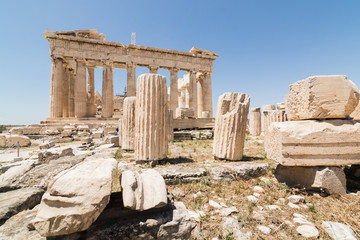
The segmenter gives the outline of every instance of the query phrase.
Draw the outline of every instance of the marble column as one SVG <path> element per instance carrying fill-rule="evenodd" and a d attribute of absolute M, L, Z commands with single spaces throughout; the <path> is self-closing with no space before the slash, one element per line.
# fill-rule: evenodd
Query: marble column
<path fill-rule="evenodd" d="M 113 82 L 113 69 L 111 65 L 107 64 L 103 66 L 103 76 L 102 97 L 102 117 L 107 118 L 111 118 L 113 115 L 113 101 L 114 97 Z"/>
<path fill-rule="evenodd" d="M 87 116 L 91 117 L 95 117 L 96 112 L 95 101 L 95 91 L 94 72 L 94 66 L 90 65 L 87 65 L 88 76 L 87 85 Z"/>
<path fill-rule="evenodd" d="M 85 62 L 82 60 L 78 59 L 77 61 L 76 59 L 76 72 L 75 87 L 74 92 L 75 96 L 75 117 L 77 118 L 81 118 L 86 117 L 86 112 L 87 108 L 86 103 L 87 98 L 86 95 L 86 71 Z"/>
<path fill-rule="evenodd" d="M 206 73 L 204 77 L 203 88 L 204 110 L 202 111 L 208 111 L 211 118 L 213 117 L 213 112 L 212 95 L 211 77 L 211 73 Z"/>
<path fill-rule="evenodd" d="M 68 101 L 69 107 L 69 117 L 75 117 L 75 89 L 76 71 L 76 61 L 74 60 L 68 60 L 68 67 L 69 71 L 67 72 L 69 80 L 69 97 Z"/>
<path fill-rule="evenodd" d="M 64 118 L 69 117 L 69 99 L 70 85 L 70 81 L 69 77 L 70 77 L 69 73 L 70 71 L 69 69 L 65 64 L 64 67 L 65 72 L 64 73 L 63 84 L 62 104 L 63 102 L 62 109 L 62 117 Z"/>
<path fill-rule="evenodd" d="M 178 70 L 176 69 L 170 69 L 170 103 L 169 110 L 173 110 L 171 112 L 173 113 L 173 117 L 175 117 L 176 108 L 178 107 Z"/>
<path fill-rule="evenodd" d="M 255 136 L 259 136 L 261 133 L 261 112 L 259 107 L 254 108 L 250 109 L 249 120 L 249 131 L 251 135 Z"/>
<path fill-rule="evenodd" d="M 127 65 L 127 97 L 136 96 L 136 65 L 129 65 L 131 64 Z"/>
<path fill-rule="evenodd" d="M 150 66 L 148 67 L 150 72 L 150 73 L 157 74 L 157 72 L 159 68 L 160 67 L 154 66 Z"/>
<path fill-rule="evenodd" d="M 203 73 L 202 75 L 197 77 L 197 82 L 198 82 L 197 86 L 197 90 L 198 96 L 197 95 L 198 103 L 197 117 L 200 118 L 202 117 L 202 113 L 204 110 L 204 97 L 203 84 L 204 78 Z"/>
<path fill-rule="evenodd" d="M 156 74 L 142 74 L 137 80 L 136 112 L 135 113 L 135 159 L 138 161 L 154 161 L 166 158 L 168 149 L 168 104 L 166 81 L 166 77 Z"/>
<path fill-rule="evenodd" d="M 190 73 L 189 71 L 189 81 L 190 79 L 189 88 L 189 108 L 191 108 L 194 110 L 194 114 L 196 117 L 197 109 L 197 88 L 196 77 L 196 73 L 191 71 Z"/>
<path fill-rule="evenodd" d="M 62 117 L 62 94 L 63 86 L 62 88 L 63 80 L 63 79 L 65 75 L 65 71 L 63 65 L 63 60 L 59 58 L 55 58 L 57 59 L 52 59 L 52 65 L 50 95 L 50 110 L 49 117 L 51 118 L 55 118 Z"/>

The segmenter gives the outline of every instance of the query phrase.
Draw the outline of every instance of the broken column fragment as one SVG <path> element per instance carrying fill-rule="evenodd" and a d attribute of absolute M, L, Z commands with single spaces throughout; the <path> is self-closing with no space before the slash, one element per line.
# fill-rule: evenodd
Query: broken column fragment
<path fill-rule="evenodd" d="M 137 89 L 135 123 L 135 159 L 138 161 L 154 161 L 166 158 L 168 147 L 168 102 L 167 95 L 166 78 L 158 74 L 143 74 L 138 78 L 137 85 Z"/>
<path fill-rule="evenodd" d="M 122 143 L 121 145 L 123 150 L 134 150 L 135 132 L 135 109 L 136 97 L 128 97 L 124 99 L 123 107 L 122 128 L 121 134 L 122 136 Z"/>
<path fill-rule="evenodd" d="M 249 130 L 251 135 L 255 136 L 259 136 L 261 133 L 261 115 L 260 108 L 258 107 L 254 108 L 253 107 L 250 111 L 249 122 Z"/>
<path fill-rule="evenodd" d="M 245 139 L 247 120 L 248 110 L 249 110 L 250 98 L 248 94 L 238 93 L 225 93 L 220 96 L 218 101 L 216 117 L 215 124 L 214 143 L 213 152 L 215 158 L 230 160 L 241 160 L 243 156 L 243 152 Z"/>
<path fill-rule="evenodd" d="M 147 210 L 153 208 L 158 208 L 167 205 L 167 194 L 166 185 L 164 179 L 157 170 L 149 169 L 145 170 L 140 174 L 137 172 L 128 170 L 123 172 L 121 176 L 121 182 L 122 192 L 124 207 L 134 210 L 142 211 Z"/>

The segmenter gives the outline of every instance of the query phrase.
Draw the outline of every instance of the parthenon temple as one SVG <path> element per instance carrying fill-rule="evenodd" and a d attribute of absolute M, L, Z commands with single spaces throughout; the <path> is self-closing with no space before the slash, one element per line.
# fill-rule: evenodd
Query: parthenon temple
<path fill-rule="evenodd" d="M 87 120 L 91 119 L 108 120 L 115 119 L 114 112 L 114 80 L 113 73 L 114 69 L 127 69 L 127 80 L 126 85 L 127 91 L 126 96 L 136 96 L 136 67 L 147 67 L 150 73 L 157 73 L 158 69 L 168 69 L 170 73 L 169 108 L 175 114 L 183 109 L 193 112 L 192 118 L 213 118 L 212 101 L 211 76 L 213 69 L 213 62 L 219 55 L 207 50 L 202 50 L 194 47 L 188 52 L 164 49 L 130 44 L 126 46 L 117 42 L 105 41 L 105 34 L 99 34 L 95 28 L 88 30 L 64 31 L 47 31 L 43 34 L 50 44 L 50 56 L 52 61 L 50 95 L 50 105 L 48 121 L 75 120 Z M 94 68 L 103 68 L 102 89 L 102 108 L 101 115 L 96 116 L 94 73 Z M 179 102 L 181 91 L 178 87 L 178 71 L 186 71 L 189 79 L 187 88 L 188 98 L 187 105 Z"/>

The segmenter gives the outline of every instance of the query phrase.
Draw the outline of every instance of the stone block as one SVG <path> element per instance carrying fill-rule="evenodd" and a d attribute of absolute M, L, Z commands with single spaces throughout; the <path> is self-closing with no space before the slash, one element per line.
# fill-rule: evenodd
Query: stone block
<path fill-rule="evenodd" d="M 345 76 L 343 75 L 325 75 L 323 76 L 313 76 L 290 85 L 290 93 L 285 98 L 286 112 L 290 121 L 295 120 L 317 119 L 336 118 L 348 118 L 355 109 L 359 101 L 359 91 L 356 85 Z"/>
<path fill-rule="evenodd" d="M 31 145 L 31 141 L 29 137 L 21 135 L 7 135 L 6 138 L 6 146 L 9 147 L 13 146 L 17 146 L 17 143 L 19 143 L 19 146 L 22 147 L 30 146 Z"/>
<path fill-rule="evenodd" d="M 32 208 L 40 203 L 41 198 L 44 193 L 44 189 L 33 187 L 23 188 L 11 191 L 3 192 L 5 193 L 0 193 L 0 225 L 2 225 L 7 219 L 21 211 Z"/>
<path fill-rule="evenodd" d="M 72 136 L 73 132 L 72 130 L 64 130 L 61 132 L 61 136 L 64 137 L 68 137 Z"/>
<path fill-rule="evenodd" d="M 301 121 L 275 122 L 271 124 L 268 135 L 266 135 L 267 146 L 266 151 L 268 158 L 286 166 L 336 166 L 356 164 L 360 164 L 360 151 L 359 147 L 360 141 L 360 122 L 349 120 L 303 120 Z"/>
<path fill-rule="evenodd" d="M 105 142 L 108 144 L 112 144 L 115 146 L 113 147 L 118 147 L 119 145 L 119 137 L 117 136 L 110 135 L 106 137 Z"/>
<path fill-rule="evenodd" d="M 77 130 L 80 131 L 84 132 L 85 131 L 90 131 L 90 129 L 88 125 L 79 125 L 78 127 L 77 125 Z"/>
<path fill-rule="evenodd" d="M 21 127 L 14 127 L 10 129 L 9 132 L 10 134 L 19 135 L 23 135 L 23 128 Z"/>
<path fill-rule="evenodd" d="M 249 107 L 250 102 L 250 98 L 248 94 L 238 93 L 224 93 L 219 97 L 217 107 L 217 111 L 216 115 L 214 136 L 213 153 L 215 157 L 220 159 L 235 160 L 242 160 L 243 154 L 247 122 L 247 118 Z"/>
<path fill-rule="evenodd" d="M 92 137 L 95 138 L 102 138 L 104 135 L 104 131 L 102 130 L 94 130 L 96 131 L 92 131 Z"/>
<path fill-rule="evenodd" d="M 64 156 L 73 156 L 73 149 L 68 147 L 62 147 L 60 148 L 54 148 L 46 150 L 44 150 L 38 153 L 38 158 L 40 162 L 44 162 L 57 159 Z"/>
<path fill-rule="evenodd" d="M 44 127 L 40 130 L 40 134 L 43 135 L 55 135 L 60 134 L 60 132 L 57 128 L 51 127 Z"/>
<path fill-rule="evenodd" d="M 6 145 L 6 135 L 4 134 L 0 134 L 0 145 L 1 147 L 5 147 Z"/>
<path fill-rule="evenodd" d="M 122 173 L 121 178 L 121 183 L 123 199 L 124 207 L 134 210 L 142 211 L 147 210 L 153 208 L 159 208 L 167 205 L 167 192 L 165 182 L 162 176 L 157 171 L 152 169 L 149 169 L 144 171 L 140 174 L 134 171 L 127 170 Z"/>
<path fill-rule="evenodd" d="M 290 186 L 294 186 L 307 189 L 308 190 L 324 191 L 329 194 L 337 193 L 342 194 L 346 194 L 346 179 L 345 174 L 341 167 L 303 167 L 283 166 L 279 164 L 276 169 L 275 175 L 279 182 L 284 182 Z"/>
<path fill-rule="evenodd" d="M 185 118 L 194 118 L 195 114 L 194 116 L 194 110 L 191 108 L 176 108 L 175 115 L 176 118 L 184 119 Z"/>
<path fill-rule="evenodd" d="M 39 145 L 39 148 L 42 149 L 48 149 L 55 146 L 55 142 L 53 141 L 49 141 L 44 143 L 43 143 Z"/>
<path fill-rule="evenodd" d="M 86 230 L 97 218 L 109 202 L 112 184 L 112 180 L 117 164 L 115 159 L 112 158 L 108 159 L 101 159 L 83 162 L 66 171 L 61 172 L 49 183 L 47 192 L 44 194 L 36 216 L 32 223 L 35 228 L 41 235 L 46 237 L 53 236 L 63 235 Z"/>
<path fill-rule="evenodd" d="M 30 127 L 26 127 L 22 129 L 23 131 L 23 135 L 40 135 L 41 127 L 40 127 L 28 126 Z"/>

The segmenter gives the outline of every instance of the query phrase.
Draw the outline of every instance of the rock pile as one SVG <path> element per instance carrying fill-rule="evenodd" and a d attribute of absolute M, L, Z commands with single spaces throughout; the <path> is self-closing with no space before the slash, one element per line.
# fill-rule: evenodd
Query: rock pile
<path fill-rule="evenodd" d="M 281 164 L 277 170 L 277 175 L 284 179 L 292 179 L 292 183 L 296 182 L 301 185 L 307 187 L 321 188 L 330 193 L 338 192 L 342 194 L 346 193 L 345 176 L 342 172 L 343 170 L 337 166 L 356 164 L 360 164 L 360 152 L 357 147 L 360 142 L 360 124 L 355 121 L 347 119 L 357 106 L 359 98 L 359 93 L 357 87 L 345 76 L 333 75 L 335 76 L 314 76 L 290 85 L 290 93 L 285 97 L 286 113 L 290 121 L 272 123 L 265 137 L 267 157 Z M 304 182 L 303 175 L 305 174 L 311 176 L 312 182 Z M 332 168 L 327 168 L 323 174 L 324 167 L 333 166 Z M 294 172 L 301 172 L 301 174 L 294 174 Z M 330 175 L 332 180 L 328 180 Z"/>

